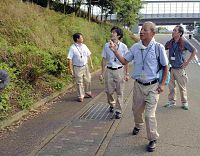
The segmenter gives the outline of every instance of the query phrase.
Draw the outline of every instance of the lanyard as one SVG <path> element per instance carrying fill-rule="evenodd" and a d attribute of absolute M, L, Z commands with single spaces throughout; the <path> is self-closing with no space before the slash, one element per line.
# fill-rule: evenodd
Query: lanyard
<path fill-rule="evenodd" d="M 176 51 L 178 46 L 178 44 L 175 45 L 174 43 L 176 42 L 174 42 L 172 45 L 173 55 L 171 56 L 175 56 Z M 176 46 L 174 49 L 174 45 Z"/>
<path fill-rule="evenodd" d="M 114 59 L 114 62 L 118 61 L 117 60 L 116 56 Z M 117 49 L 117 51 L 118 51 L 120 44 L 119 42 Z"/>
<path fill-rule="evenodd" d="M 82 56 L 83 52 L 82 51 L 82 47 L 81 50 L 78 48 L 76 44 L 74 44 L 76 47 L 82 59 Z"/>
<path fill-rule="evenodd" d="M 144 66 L 145 60 L 147 56 L 147 55 L 149 52 L 153 44 L 147 49 L 147 52 L 145 56 L 143 58 L 143 51 L 142 50 L 144 49 L 141 49 L 142 59 L 142 70 L 144 70 Z"/>

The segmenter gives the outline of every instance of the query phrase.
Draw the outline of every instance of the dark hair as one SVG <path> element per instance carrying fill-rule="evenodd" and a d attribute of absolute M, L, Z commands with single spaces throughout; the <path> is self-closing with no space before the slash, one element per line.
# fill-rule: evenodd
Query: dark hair
<path fill-rule="evenodd" d="M 73 33 L 73 38 L 74 42 L 77 42 L 77 39 L 81 38 L 80 37 L 80 36 L 84 36 L 80 33 L 75 33 L 74 35 Z"/>
<path fill-rule="evenodd" d="M 123 39 L 123 33 L 122 29 L 116 26 L 115 26 L 111 28 L 111 32 L 114 30 L 117 34 L 117 36 L 121 36 L 119 38 L 119 41 L 122 37 Z"/>
<path fill-rule="evenodd" d="M 182 26 L 178 25 L 176 27 L 178 28 L 178 32 L 181 33 L 180 38 L 178 41 L 178 45 L 181 51 L 183 52 L 184 50 L 184 40 L 182 36 L 183 36 L 184 32 L 184 28 Z M 166 44 L 165 48 L 167 49 L 171 48 L 174 41 L 174 39 L 172 39 Z"/>
<path fill-rule="evenodd" d="M 181 38 L 184 33 L 184 28 L 181 26 L 179 25 L 175 26 L 179 28 L 178 29 L 179 33 L 181 33 Z"/>

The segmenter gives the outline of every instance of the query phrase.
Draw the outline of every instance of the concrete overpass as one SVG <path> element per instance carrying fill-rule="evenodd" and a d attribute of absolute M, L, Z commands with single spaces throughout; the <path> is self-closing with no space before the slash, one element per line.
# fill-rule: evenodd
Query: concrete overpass
<path fill-rule="evenodd" d="M 194 21 L 200 21 L 200 13 L 174 13 L 169 14 L 141 14 L 141 19 L 139 21 L 139 25 L 141 25 L 146 21 L 151 21 L 157 24 L 158 25 L 176 25 L 182 23 L 182 24 L 187 25 L 194 24 Z"/>
<path fill-rule="evenodd" d="M 146 21 L 151 21 L 157 24 L 158 25 L 176 25 L 181 23 L 187 25 L 194 24 L 195 21 L 200 21 L 200 0 L 143 0 L 143 7 L 140 12 L 140 17 L 139 25 L 140 25 Z"/>

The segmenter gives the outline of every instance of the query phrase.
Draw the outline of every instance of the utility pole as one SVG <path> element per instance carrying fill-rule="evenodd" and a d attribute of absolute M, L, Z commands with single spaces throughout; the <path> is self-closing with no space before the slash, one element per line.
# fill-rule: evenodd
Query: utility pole
<path fill-rule="evenodd" d="M 89 0 L 88 15 L 88 20 L 90 23 L 91 19 L 91 0 Z"/>
<path fill-rule="evenodd" d="M 50 6 L 50 0 L 47 0 L 47 7 L 49 10 Z"/>
<path fill-rule="evenodd" d="M 66 0 L 64 0 L 64 14 L 66 14 Z"/>

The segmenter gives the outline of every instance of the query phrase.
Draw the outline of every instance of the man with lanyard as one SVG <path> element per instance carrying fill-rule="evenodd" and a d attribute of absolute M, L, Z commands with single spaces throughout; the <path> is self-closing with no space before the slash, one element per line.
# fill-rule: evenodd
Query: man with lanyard
<path fill-rule="evenodd" d="M 194 58 L 196 54 L 196 50 L 195 49 L 188 41 L 184 40 L 182 36 L 183 36 L 184 31 L 183 27 L 178 25 L 173 30 L 172 35 L 172 39 L 166 43 L 165 47 L 168 51 L 169 49 L 169 60 L 171 65 L 170 76 L 169 88 L 168 103 L 164 106 L 166 107 L 170 107 L 176 105 L 176 98 L 175 91 L 176 87 L 175 82 L 178 84 L 180 92 L 182 107 L 184 110 L 188 110 L 190 108 L 188 107 L 187 92 L 186 85 L 188 80 L 187 73 L 186 75 L 185 69 L 188 65 L 190 61 Z M 184 50 L 188 50 L 191 54 L 189 58 L 186 60 L 185 61 L 184 54 Z"/>
<path fill-rule="evenodd" d="M 124 80 L 128 81 L 128 65 L 126 65 L 125 68 L 113 53 L 109 47 L 109 43 L 106 43 L 103 49 L 102 54 L 102 69 L 100 77 L 100 80 L 103 80 L 104 72 L 105 74 L 105 91 L 107 95 L 107 99 L 110 106 L 110 112 L 114 112 L 114 104 L 115 106 L 115 118 L 120 120 L 121 116 L 122 106 L 124 102 L 123 100 Z M 128 52 L 128 49 L 126 45 L 119 40 L 123 37 L 123 30 L 118 27 L 114 26 L 111 30 L 111 39 L 123 56 L 124 54 Z M 115 91 L 117 95 L 117 99 L 115 100 L 113 96 L 113 95 Z"/>
<path fill-rule="evenodd" d="M 80 33 L 75 33 L 73 36 L 74 44 L 72 44 L 69 50 L 68 56 L 69 68 L 71 74 L 75 79 L 77 85 L 78 95 L 78 101 L 82 103 L 85 96 L 92 98 L 91 89 L 91 76 L 88 65 L 88 59 L 89 59 L 91 66 L 92 70 L 93 68 L 92 61 L 90 56 L 91 54 L 90 50 L 88 48 L 84 43 L 83 45 L 83 35 Z M 85 86 L 84 84 L 85 82 Z"/>
<path fill-rule="evenodd" d="M 112 41 L 110 43 L 110 47 L 115 55 L 119 59 L 122 64 L 126 65 L 130 61 L 134 60 L 134 67 L 133 72 L 131 77 L 135 80 L 134 84 L 133 93 L 133 110 L 135 125 L 132 132 L 133 135 L 137 135 L 142 127 L 144 123 L 143 114 L 145 115 L 145 120 L 147 133 L 147 137 L 149 141 L 149 143 L 147 147 L 147 151 L 152 152 L 155 150 L 156 144 L 156 140 L 158 139 L 159 135 L 157 131 L 157 123 L 155 114 L 160 93 L 163 92 L 168 71 L 168 61 L 164 46 L 158 43 L 154 40 L 154 36 L 156 31 L 156 27 L 154 23 L 150 22 L 145 22 L 142 27 L 140 33 L 140 39 L 142 40 L 132 46 L 127 54 L 124 56 L 121 55 L 120 52 Z M 160 84 L 158 79 L 159 75 L 157 71 L 158 71 L 159 67 L 159 62 L 164 68 L 164 72 L 162 80 Z M 159 61 L 156 54 L 156 48 L 158 44 L 160 49 Z"/>

